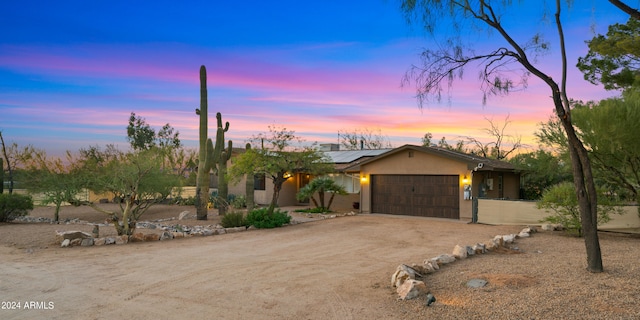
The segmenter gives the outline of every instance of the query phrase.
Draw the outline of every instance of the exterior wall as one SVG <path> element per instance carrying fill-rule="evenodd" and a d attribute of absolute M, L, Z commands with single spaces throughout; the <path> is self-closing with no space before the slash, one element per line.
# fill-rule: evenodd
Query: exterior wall
<path fill-rule="evenodd" d="M 430 154 L 412 150 L 405 150 L 378 160 L 362 165 L 360 169 L 360 175 L 365 178 L 361 182 L 361 212 L 366 213 L 370 213 L 371 209 L 371 201 L 370 178 L 372 174 L 381 174 L 434 175 L 459 175 L 460 179 L 459 201 L 460 213 L 460 220 L 471 220 L 472 216 L 472 200 L 464 200 L 464 193 L 462 180 L 464 176 L 470 177 L 471 173 L 468 169 L 467 164 Z"/>
<path fill-rule="evenodd" d="M 501 225 L 540 225 L 542 219 L 551 214 L 540 209 L 536 209 L 536 201 L 514 201 L 483 199 L 479 199 L 478 204 L 478 223 Z M 599 230 L 640 233 L 640 219 L 637 206 L 623 206 L 624 214 L 620 215 L 614 214 L 610 215 L 611 219 L 608 223 L 598 226 Z"/>
<path fill-rule="evenodd" d="M 485 171 L 472 172 L 472 191 L 474 197 L 496 199 L 520 199 L 520 177 L 518 174 L 505 172 L 506 173 Z M 493 189 L 489 188 L 490 181 L 493 185 Z"/>

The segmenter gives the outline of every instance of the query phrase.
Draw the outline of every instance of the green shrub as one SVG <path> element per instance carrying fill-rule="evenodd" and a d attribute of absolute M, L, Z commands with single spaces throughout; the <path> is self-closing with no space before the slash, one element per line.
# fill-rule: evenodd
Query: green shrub
<path fill-rule="evenodd" d="M 0 194 L 0 222 L 8 222 L 13 220 L 18 217 L 25 216 L 27 215 L 29 210 L 33 210 L 33 202 L 31 196 L 26 195 L 12 194 Z"/>
<path fill-rule="evenodd" d="M 236 227 L 247 226 L 247 222 L 242 212 L 231 212 L 227 213 L 222 217 L 221 224 L 224 228 L 231 228 Z"/>
<path fill-rule="evenodd" d="M 246 197 L 242 195 L 235 197 L 234 198 L 231 202 L 232 207 L 237 209 L 241 209 L 246 207 L 247 203 L 246 201 Z"/>
<path fill-rule="evenodd" d="M 247 216 L 247 224 L 255 226 L 257 228 L 271 228 L 280 227 L 285 224 L 289 223 L 291 219 L 287 212 L 284 212 L 276 208 L 270 215 L 268 212 L 268 208 L 259 208 L 251 211 Z"/>
<path fill-rule="evenodd" d="M 544 218 L 541 222 L 547 222 L 562 225 L 568 233 L 575 236 L 582 237 L 582 229 L 580 213 L 577 197 L 573 183 L 567 182 L 563 182 L 549 188 L 543 192 L 542 198 L 537 204 L 538 209 L 545 209 L 546 212 L 553 214 Z M 598 226 L 611 220 L 609 213 L 621 214 L 622 210 L 619 206 L 618 201 L 607 194 L 602 188 L 598 188 L 597 193 L 598 200 L 597 221 Z"/>

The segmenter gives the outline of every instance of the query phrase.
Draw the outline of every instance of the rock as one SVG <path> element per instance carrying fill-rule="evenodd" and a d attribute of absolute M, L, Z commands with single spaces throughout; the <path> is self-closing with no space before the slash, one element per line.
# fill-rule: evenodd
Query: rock
<path fill-rule="evenodd" d="M 174 239 L 177 238 L 184 238 L 184 233 L 182 232 L 172 232 L 173 237 Z"/>
<path fill-rule="evenodd" d="M 111 237 L 107 237 L 106 239 L 105 237 L 105 245 L 115 244 L 116 242 L 116 238 Z"/>
<path fill-rule="evenodd" d="M 227 233 L 226 229 L 222 228 L 223 229 L 215 229 L 217 230 L 217 234 L 222 235 L 222 234 L 226 234 Z"/>
<path fill-rule="evenodd" d="M 168 232 L 169 231 L 164 231 L 160 236 L 159 240 L 168 240 L 173 239 L 173 237 L 172 233 Z"/>
<path fill-rule="evenodd" d="M 430 292 L 426 297 L 426 303 L 425 301 L 426 306 L 429 306 L 435 302 L 436 302 L 436 298 Z"/>
<path fill-rule="evenodd" d="M 77 239 L 72 239 L 70 243 L 70 246 L 77 246 L 81 245 L 83 239 L 79 238 L 75 238 Z"/>
<path fill-rule="evenodd" d="M 145 235 L 142 233 L 135 233 L 128 238 L 129 242 L 143 242 L 144 240 Z"/>
<path fill-rule="evenodd" d="M 391 285 L 395 287 L 400 287 L 405 281 L 415 279 L 416 273 L 413 269 L 406 265 L 402 264 L 397 267 L 396 272 L 392 275 L 391 280 Z"/>
<path fill-rule="evenodd" d="M 205 236 L 209 236 L 214 235 L 214 231 L 209 229 L 206 229 L 202 231 L 203 235 Z"/>
<path fill-rule="evenodd" d="M 426 285 L 423 281 L 413 280 L 410 279 L 404 282 L 397 290 L 400 299 L 404 300 L 408 300 L 413 299 L 428 291 Z"/>
<path fill-rule="evenodd" d="M 475 255 L 475 250 L 470 246 L 466 246 L 467 256 L 471 256 Z"/>
<path fill-rule="evenodd" d="M 144 236 L 144 241 L 158 241 L 160 239 L 160 235 L 158 234 L 147 234 L 145 235 Z"/>
<path fill-rule="evenodd" d="M 92 234 L 94 238 L 99 238 L 99 225 L 95 224 L 97 225 L 94 225 L 94 227 L 92 231 Z"/>
<path fill-rule="evenodd" d="M 71 240 L 69 239 L 64 239 L 61 244 L 61 247 L 69 247 Z"/>
<path fill-rule="evenodd" d="M 61 243 L 66 239 L 72 240 L 77 239 L 93 238 L 92 237 L 92 235 L 86 232 L 78 231 L 56 231 L 56 243 Z"/>
<path fill-rule="evenodd" d="M 421 275 L 424 275 L 429 274 L 434 272 L 435 270 L 430 264 L 426 264 L 420 265 L 417 264 L 413 264 L 409 267 L 414 270 Z"/>
<path fill-rule="evenodd" d="M 525 238 L 530 237 L 530 233 L 526 232 L 524 232 L 524 230 L 520 232 L 517 236 L 519 238 Z"/>
<path fill-rule="evenodd" d="M 118 245 L 127 244 L 129 241 L 129 236 L 125 235 L 121 235 L 123 236 L 118 236 L 115 238 L 115 242 L 117 246 Z"/>
<path fill-rule="evenodd" d="M 188 211 L 184 211 L 180 213 L 178 217 L 178 220 L 183 220 L 187 218 L 188 218 L 188 216 L 190 212 Z"/>
<path fill-rule="evenodd" d="M 480 279 L 472 279 L 468 281 L 466 285 L 471 288 L 478 288 L 486 286 L 487 282 L 486 280 Z"/>
<path fill-rule="evenodd" d="M 477 254 L 482 254 L 486 253 L 487 249 L 486 250 L 486 245 L 481 243 L 478 243 L 472 247 L 476 255 Z"/>
<path fill-rule="evenodd" d="M 456 258 L 452 255 L 446 254 L 442 254 L 436 257 L 435 258 L 439 266 L 442 265 L 454 262 L 456 261 Z"/>
<path fill-rule="evenodd" d="M 511 234 L 509 235 L 503 235 L 502 238 L 504 242 L 505 243 L 510 244 L 508 243 L 513 243 L 515 240 L 516 236 L 515 234 Z"/>
<path fill-rule="evenodd" d="M 424 261 L 424 264 L 430 264 L 434 270 L 439 270 L 440 265 L 439 264 L 437 261 L 437 258 L 432 258 Z"/>
<path fill-rule="evenodd" d="M 452 254 L 455 258 L 459 259 L 463 259 L 467 258 L 467 251 L 466 247 L 460 246 L 461 245 L 456 245 L 453 250 Z"/>
<path fill-rule="evenodd" d="M 492 243 L 496 246 L 494 247 L 499 247 L 503 246 L 505 242 L 504 241 L 503 236 L 499 235 L 497 235 L 492 239 Z"/>
<path fill-rule="evenodd" d="M 93 246 L 94 244 L 94 238 L 86 238 L 81 240 L 81 246 Z"/>
<path fill-rule="evenodd" d="M 106 243 L 106 238 L 95 238 L 94 241 L 94 245 L 97 246 L 105 245 Z"/>

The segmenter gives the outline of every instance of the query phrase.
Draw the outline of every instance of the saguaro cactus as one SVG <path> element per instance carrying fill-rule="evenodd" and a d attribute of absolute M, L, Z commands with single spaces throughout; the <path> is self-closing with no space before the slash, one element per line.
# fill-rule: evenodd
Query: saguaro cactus
<path fill-rule="evenodd" d="M 207 99 L 206 69 L 203 64 L 200 68 L 200 108 L 195 111 L 200 116 L 199 131 L 199 158 L 196 187 L 196 199 L 195 203 L 198 220 L 207 220 L 207 208 L 209 195 L 210 173 L 219 155 L 220 150 L 213 147 L 212 140 L 208 138 L 208 97 Z"/>
<path fill-rule="evenodd" d="M 221 113 L 216 113 L 217 122 L 216 149 L 220 151 L 220 155 L 217 159 L 218 193 L 218 209 L 219 215 L 225 215 L 229 204 L 227 200 L 228 198 L 228 183 L 226 175 L 227 173 L 227 161 L 231 158 L 232 152 L 232 141 L 228 140 L 228 145 L 226 149 L 224 147 L 224 133 L 228 131 L 230 123 L 226 122 L 224 128 L 222 125 Z"/>

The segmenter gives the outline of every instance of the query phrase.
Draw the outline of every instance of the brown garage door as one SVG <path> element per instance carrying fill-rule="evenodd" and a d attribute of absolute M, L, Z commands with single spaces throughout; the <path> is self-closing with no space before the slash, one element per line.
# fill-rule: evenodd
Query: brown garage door
<path fill-rule="evenodd" d="M 372 213 L 379 213 L 459 219 L 459 177 L 455 175 L 371 175 L 371 189 Z"/>

